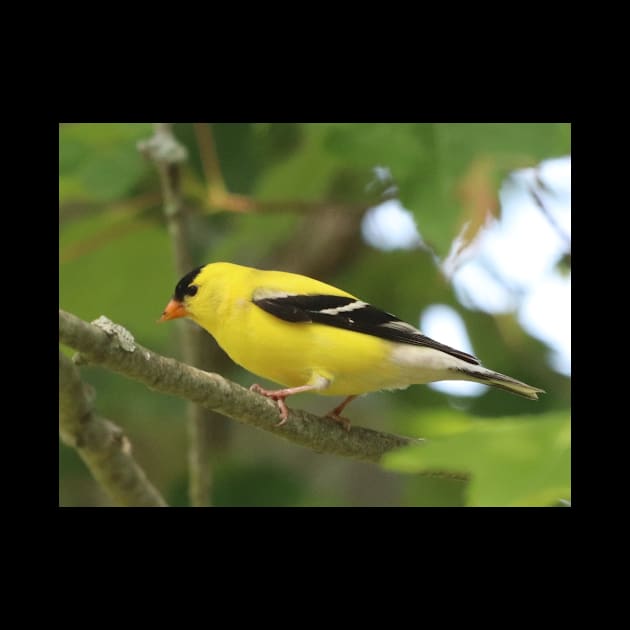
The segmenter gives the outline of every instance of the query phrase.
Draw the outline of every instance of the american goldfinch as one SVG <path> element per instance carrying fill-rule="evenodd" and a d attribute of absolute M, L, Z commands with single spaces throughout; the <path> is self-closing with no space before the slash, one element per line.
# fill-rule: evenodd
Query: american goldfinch
<path fill-rule="evenodd" d="M 290 395 L 310 391 L 325 395 L 343 395 L 346 399 L 327 415 L 349 429 L 350 422 L 340 415 L 347 404 L 359 394 L 387 389 L 401 389 L 413 385 L 445 380 L 468 380 L 490 385 L 530 399 L 537 399 L 542 390 L 483 367 L 477 358 L 426 337 L 418 329 L 338 288 L 302 275 L 276 271 L 266 271 L 219 261 L 189 271 L 177 284 L 174 293 L 159 321 L 188 317 L 212 335 L 232 360 L 253 373 L 286 386 L 282 389 L 268 390 L 255 383 L 251 389 L 277 402 L 280 415 L 278 426 L 286 422 L 289 411 L 284 400 Z"/>

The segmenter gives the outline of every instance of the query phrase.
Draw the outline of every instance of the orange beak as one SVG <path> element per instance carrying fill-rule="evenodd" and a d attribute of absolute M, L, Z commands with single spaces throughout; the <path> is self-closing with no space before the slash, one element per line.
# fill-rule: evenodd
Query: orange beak
<path fill-rule="evenodd" d="M 162 322 L 166 321 L 187 316 L 189 314 L 185 308 L 183 303 L 178 301 L 172 298 L 167 305 L 158 322 Z"/>

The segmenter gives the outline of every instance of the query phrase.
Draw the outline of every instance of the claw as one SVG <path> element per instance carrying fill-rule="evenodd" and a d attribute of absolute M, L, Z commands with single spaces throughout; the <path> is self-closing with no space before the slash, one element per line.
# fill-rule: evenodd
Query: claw
<path fill-rule="evenodd" d="M 346 431 L 349 432 L 351 428 L 351 422 L 348 418 L 335 414 L 334 410 L 325 416 L 336 422 L 341 424 Z"/>
<path fill-rule="evenodd" d="M 340 415 L 343 410 L 351 401 L 357 397 L 356 395 L 352 395 L 347 397 L 344 401 L 325 416 L 341 424 L 345 430 L 349 432 L 351 428 L 351 423 L 349 419 L 344 417 Z"/>
<path fill-rule="evenodd" d="M 288 419 L 289 410 L 286 404 L 285 400 L 288 396 L 299 393 L 321 389 L 321 386 L 313 385 L 306 385 L 297 387 L 274 390 L 269 390 L 262 387 L 258 384 L 252 384 L 249 388 L 249 390 L 260 394 L 275 401 L 279 410 L 280 422 L 276 423 L 273 427 L 279 427 L 285 424 Z M 351 428 L 351 423 L 349 419 L 340 415 L 342 410 L 357 396 L 353 395 L 348 397 L 338 406 L 330 412 L 327 416 L 334 421 L 341 424 L 345 430 L 349 432 Z"/>
<path fill-rule="evenodd" d="M 275 401 L 277 404 L 280 414 L 280 422 L 273 425 L 276 427 L 282 426 L 287 422 L 289 410 L 285 402 L 286 397 L 293 394 L 316 389 L 316 387 L 308 385 L 299 387 L 276 390 L 268 390 L 262 387 L 258 384 L 252 384 L 249 389 L 252 391 L 260 394 Z"/>

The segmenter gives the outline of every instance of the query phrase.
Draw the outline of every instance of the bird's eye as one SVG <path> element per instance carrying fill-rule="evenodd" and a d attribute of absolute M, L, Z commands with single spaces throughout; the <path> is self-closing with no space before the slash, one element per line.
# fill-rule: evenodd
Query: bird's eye
<path fill-rule="evenodd" d="M 198 291 L 198 287 L 194 285 L 190 285 L 186 288 L 185 292 L 187 295 L 192 296 L 196 295 L 197 291 Z"/>

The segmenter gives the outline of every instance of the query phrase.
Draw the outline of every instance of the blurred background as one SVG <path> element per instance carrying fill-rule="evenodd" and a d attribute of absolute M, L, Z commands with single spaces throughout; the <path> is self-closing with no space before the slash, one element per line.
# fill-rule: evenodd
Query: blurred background
<path fill-rule="evenodd" d="M 345 124 L 173 124 L 172 131 L 188 154 L 181 166 L 181 184 L 194 265 L 222 261 L 301 273 L 332 283 L 420 327 L 424 334 L 475 355 L 490 368 L 547 390 L 537 403 L 471 383 L 445 383 L 367 395 L 352 403 L 347 414 L 356 425 L 432 440 L 423 453 L 403 452 L 378 466 L 311 452 L 267 433 L 229 420 L 216 422 L 207 438 L 211 443 L 211 503 L 218 506 L 385 506 L 570 505 L 570 416 L 571 169 L 569 124 Z M 157 169 L 137 148 L 155 133 L 152 124 L 80 124 L 59 125 L 60 307 L 89 322 L 102 314 L 129 329 L 139 343 L 167 356 L 181 358 L 180 329 L 193 323 L 155 324 L 177 282 Z M 186 401 L 166 396 L 96 366 L 82 367 L 83 379 L 96 388 L 96 411 L 122 427 L 131 440 L 136 459 L 171 506 L 188 506 Z M 73 449 L 59 443 L 59 504 L 65 506 L 106 506 L 111 504 Z M 231 363 L 206 337 L 213 370 L 245 386 L 263 381 Z M 318 414 L 327 412 L 339 400 L 300 394 L 291 404 Z M 418 473 L 426 466 L 468 471 L 470 482 Z"/>

